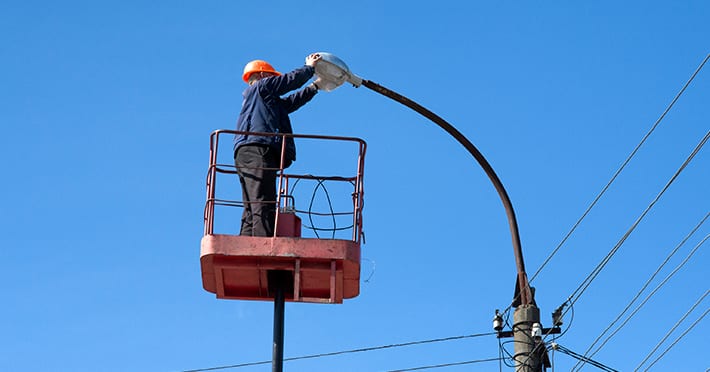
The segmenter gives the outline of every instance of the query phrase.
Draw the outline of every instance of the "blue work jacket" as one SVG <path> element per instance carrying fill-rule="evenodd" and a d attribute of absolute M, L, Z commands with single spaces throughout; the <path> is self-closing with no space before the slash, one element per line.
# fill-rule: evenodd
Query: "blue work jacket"
<path fill-rule="evenodd" d="M 285 74 L 261 79 L 248 87 L 244 90 L 242 108 L 237 121 L 236 129 L 240 131 L 275 133 L 293 133 L 288 114 L 295 111 L 313 98 L 319 90 L 313 86 L 309 86 L 286 97 L 281 96 L 304 85 L 314 75 L 314 67 L 304 66 Z M 280 151 L 281 147 L 281 136 L 268 137 L 251 135 L 236 135 L 234 139 L 234 151 L 244 144 L 264 144 L 272 147 Z M 293 138 L 287 138 L 285 160 L 288 165 L 296 159 L 296 151 Z"/>

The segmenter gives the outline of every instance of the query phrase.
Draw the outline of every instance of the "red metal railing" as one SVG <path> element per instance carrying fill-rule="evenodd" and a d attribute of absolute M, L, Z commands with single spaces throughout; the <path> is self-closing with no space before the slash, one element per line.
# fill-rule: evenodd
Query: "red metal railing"
<path fill-rule="evenodd" d="M 277 203 L 277 211 L 293 210 L 293 200 L 289 197 L 292 180 L 315 180 L 320 182 L 329 181 L 350 183 L 353 187 L 352 196 L 352 210 L 344 212 L 333 212 L 338 215 L 347 214 L 352 214 L 352 241 L 359 243 L 362 235 L 362 215 L 364 191 L 363 182 L 366 144 L 362 139 L 351 137 L 293 134 L 281 134 L 237 131 L 233 130 L 215 130 L 210 137 L 210 159 L 206 183 L 207 199 L 204 212 L 204 235 L 214 235 L 215 206 L 240 207 L 244 206 L 244 201 L 236 200 L 218 199 L 216 190 L 217 174 L 229 174 L 234 175 L 230 186 L 238 190 L 239 186 L 235 165 L 218 163 L 218 155 L 221 136 L 229 135 L 229 142 L 228 151 L 232 151 L 232 135 L 246 134 L 253 136 L 281 137 L 281 146 L 282 146 L 280 167 L 276 170 L 278 174 Z M 283 167 L 284 162 L 286 137 L 319 140 L 355 143 L 358 147 L 356 174 L 341 176 L 322 176 L 310 174 L 292 174 L 286 173 Z M 279 213 L 276 213 L 275 232 L 278 228 L 279 220 Z"/>

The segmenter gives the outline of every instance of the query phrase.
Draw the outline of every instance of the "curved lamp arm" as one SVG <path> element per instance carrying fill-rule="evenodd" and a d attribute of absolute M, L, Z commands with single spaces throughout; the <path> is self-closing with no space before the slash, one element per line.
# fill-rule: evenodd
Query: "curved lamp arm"
<path fill-rule="evenodd" d="M 521 305 L 534 304 L 533 294 L 530 288 L 525 269 L 517 222 L 514 210 L 509 197 L 503 185 L 492 167 L 478 149 L 461 133 L 457 129 L 440 117 L 412 100 L 369 80 L 362 79 L 362 85 L 372 90 L 396 101 L 410 108 L 434 122 L 456 139 L 459 143 L 465 147 L 468 151 L 478 162 L 494 185 L 505 208 L 509 224 L 516 263 L 517 270 L 516 293 L 513 301 L 515 306 L 516 301 L 519 299 Z"/>

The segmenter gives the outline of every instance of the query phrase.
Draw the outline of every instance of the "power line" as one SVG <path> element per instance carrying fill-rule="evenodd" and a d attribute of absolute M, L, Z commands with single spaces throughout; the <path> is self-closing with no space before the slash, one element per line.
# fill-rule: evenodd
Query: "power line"
<path fill-rule="evenodd" d="M 642 213 L 622 237 L 604 258 L 596 267 L 570 296 L 570 303 L 573 304 L 577 301 L 612 258 L 643 219 L 676 179 L 705 144 L 710 136 L 709 130 L 702 139 L 663 188 Z"/>
<path fill-rule="evenodd" d="M 669 346 L 666 350 L 647 367 L 644 371 L 647 371 L 667 353 L 674 346 L 688 333 L 705 317 L 710 310 L 710 309 L 706 309 L 706 311 L 687 329 L 670 345 Z"/>
<path fill-rule="evenodd" d="M 551 349 L 559 351 L 581 361 L 588 363 L 598 368 L 608 372 L 618 372 L 618 371 L 607 366 L 601 363 L 602 362 L 595 361 L 588 357 L 579 354 L 556 343 L 552 343 L 550 346 Z"/>
<path fill-rule="evenodd" d="M 634 303 L 641 295 L 655 278 L 662 269 L 677 252 L 689 239 L 700 228 L 710 215 L 708 212 L 702 219 L 682 240 L 670 253 L 637 293 L 626 306 L 601 334 L 596 338 L 583 354 L 586 357 L 592 349 L 601 339 L 621 318 L 631 307 Z M 605 344 L 631 317 L 633 313 L 617 330 L 604 341 Z M 602 344 L 594 353 L 598 352 L 604 344 Z M 576 364 L 578 365 L 583 362 L 580 361 Z"/>
<path fill-rule="evenodd" d="M 564 303 L 569 305 L 570 307 L 562 312 L 561 316 L 564 316 L 586 290 L 592 282 L 598 275 L 625 241 L 635 229 L 641 221 L 650 210 L 670 186 L 677 178 L 704 145 L 710 137 L 710 131 L 708 131 L 702 140 L 696 146 L 693 151 L 675 173 L 651 203 L 647 207 L 612 249 L 605 257 L 572 294 L 568 298 Z M 543 335 L 543 343 L 550 334 L 550 330 Z"/>
<path fill-rule="evenodd" d="M 664 118 L 696 76 L 701 70 L 710 57 L 709 53 L 689 79 L 649 130 L 614 174 L 610 180 L 596 197 L 562 240 L 541 265 L 530 279 L 531 283 L 551 259 L 565 243 L 582 221 L 596 204 L 626 166 Z"/>
<path fill-rule="evenodd" d="M 543 262 L 530 279 L 528 283 L 532 283 L 542 270 L 549 262 L 552 258 L 561 248 L 605 193 L 611 185 L 631 160 L 660 123 L 699 73 L 710 58 L 710 54 L 708 54 L 696 69 L 688 80 L 652 126 L 614 174 L 607 184 L 603 188 L 561 241 Z M 512 302 L 515 303 L 521 295 L 519 293 Z M 512 304 L 507 306 L 504 312 L 513 307 Z"/>
<path fill-rule="evenodd" d="M 689 79 L 650 129 L 612 177 L 602 190 L 596 197 L 554 250 L 544 261 L 531 278 L 529 282 L 532 282 L 546 265 L 565 243 L 582 221 L 596 204 L 637 152 L 660 123 L 704 66 L 706 62 L 710 59 L 710 54 L 708 54 Z M 573 293 L 566 302 L 572 306 L 579 298 L 594 279 L 620 247 L 629 235 L 635 228 L 648 211 L 668 187 L 687 164 L 688 160 L 683 165 L 653 202 L 620 241 L 597 267 Z M 583 285 L 584 287 L 577 297 L 573 298 Z M 701 143 L 704 144 L 708 137 L 707 134 Z M 697 153 L 697 146 L 691 157 Z M 509 305 L 506 311 L 513 306 Z M 545 337 L 549 336 L 546 333 Z M 588 279 L 589 282 L 585 284 Z M 564 315 L 568 310 L 563 313 Z"/>
<path fill-rule="evenodd" d="M 660 346 L 670 335 L 705 298 L 710 291 L 706 291 L 696 302 L 676 323 L 667 333 L 637 367 L 636 367 L 634 371 L 639 370 L 644 363 L 655 353 Z M 699 319 L 698 319 L 682 334 L 657 358 L 645 369 L 648 370 L 652 366 L 659 360 L 686 334 L 705 316 L 710 309 L 707 309 L 703 314 Z"/>
<path fill-rule="evenodd" d="M 498 338 L 499 350 L 498 354 L 499 356 L 499 372 L 502 372 L 502 366 L 505 359 L 503 355 L 503 345 L 501 344 L 501 340 L 502 339 Z M 507 361 L 506 364 L 507 366 Z"/>
<path fill-rule="evenodd" d="M 705 242 L 710 236 L 710 235 L 706 235 L 704 239 L 697 244 L 680 264 L 676 266 L 672 272 L 647 295 L 645 299 L 641 302 L 615 331 L 605 339 L 605 340 L 590 356 L 595 355 L 615 334 L 619 332 L 638 311 L 648 302 L 650 298 L 674 276 L 689 260 L 695 253 Z"/>
<path fill-rule="evenodd" d="M 489 362 L 498 361 L 502 358 L 498 357 L 499 358 L 495 358 L 481 359 L 461 362 L 433 365 L 417 367 L 404 369 L 391 370 L 387 372 L 396 372 L 415 371 L 420 370 L 440 368 L 447 367 L 464 365 Z"/>
<path fill-rule="evenodd" d="M 481 333 L 433 339 L 432 339 L 379 346 L 355 349 L 317 354 L 295 357 L 285 358 L 284 361 L 291 361 L 307 359 L 312 359 L 347 354 L 373 351 L 378 350 L 402 347 L 440 342 L 495 335 L 497 332 L 490 332 L 486 333 Z M 270 359 L 269 361 L 261 361 L 214 367 L 197 369 L 185 370 L 182 372 L 198 372 L 219 370 L 237 368 L 273 363 Z"/>
<path fill-rule="evenodd" d="M 569 309 L 563 311 L 560 316 L 564 316 L 573 306 L 617 251 L 650 210 L 704 145 L 710 135 L 708 131 L 705 136 L 686 160 L 671 178 L 661 191 L 615 246 L 571 295 L 567 299 L 559 309 L 563 308 L 565 304 L 569 304 Z M 665 116 L 670 110 L 692 81 L 710 58 L 708 53 L 703 61 L 683 87 L 642 140 L 627 158 L 611 179 L 573 227 L 535 273 L 527 284 L 531 283 L 566 241 L 572 233 L 577 227 L 610 186 L 611 184 Z M 504 311 L 505 314 L 518 299 L 523 292 L 522 288 L 512 302 Z M 543 342 L 550 334 L 550 330 L 543 335 Z"/>

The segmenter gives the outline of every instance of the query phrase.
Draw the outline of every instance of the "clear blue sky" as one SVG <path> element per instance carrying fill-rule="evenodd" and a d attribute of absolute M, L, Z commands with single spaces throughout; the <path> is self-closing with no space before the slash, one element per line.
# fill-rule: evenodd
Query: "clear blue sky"
<path fill-rule="evenodd" d="M 330 51 L 346 61 L 354 72 L 404 94 L 448 120 L 479 147 L 501 177 L 516 209 L 528 271 L 531 275 L 556 246 L 708 54 L 710 3 L 703 1 L 566 2 L 368 1 L 349 2 L 289 1 L 6 1 L 0 14 L 0 169 L 3 175 L 0 197 L 0 371 L 180 371 L 271 359 L 272 303 L 217 300 L 201 286 L 199 256 L 210 131 L 233 127 L 240 108 L 243 64 L 260 57 L 284 72 L 300 66 L 309 52 Z M 516 273 L 504 209 L 483 171 L 453 139 L 426 119 L 366 89 L 344 86 L 333 92 L 321 94 L 291 118 L 296 132 L 360 137 L 368 141 L 363 279 L 376 270 L 357 298 L 340 305 L 287 304 L 285 357 L 315 354 L 491 331 L 493 311 L 510 303 Z M 635 221 L 710 128 L 710 66 L 705 67 L 589 216 L 533 283 L 545 326 L 550 326 L 549 314 L 569 296 Z M 559 343 L 580 354 L 606 328 L 665 257 L 710 209 L 710 161 L 707 147 L 697 155 L 574 306 L 574 322 Z M 594 359 L 620 370 L 632 370 L 708 287 L 707 243 Z M 288 371 L 383 371 L 498 357 L 498 339 L 490 336 L 286 363 Z M 707 367 L 708 319 L 703 320 L 656 365 L 656 370 L 704 371 Z M 680 250 L 650 288 L 669 273 L 710 230 L 707 222 Z M 441 368 L 445 371 L 498 371 L 498 362 Z M 330 160 L 301 145 L 299 166 Z M 709 307 L 707 298 L 670 337 L 671 342 Z M 557 353 L 556 370 L 569 371 L 575 360 Z M 234 371 L 266 371 L 269 364 Z"/>

